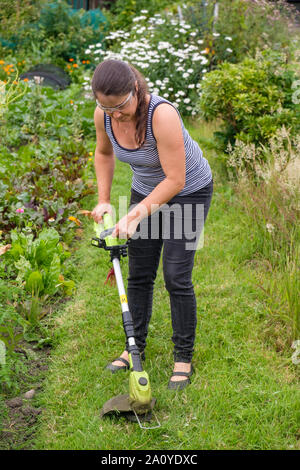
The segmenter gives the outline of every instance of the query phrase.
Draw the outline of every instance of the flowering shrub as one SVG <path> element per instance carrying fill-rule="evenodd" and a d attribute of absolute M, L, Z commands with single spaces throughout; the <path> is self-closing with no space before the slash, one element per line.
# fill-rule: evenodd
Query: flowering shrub
<path fill-rule="evenodd" d="M 151 93 L 158 94 L 174 103 L 184 115 L 196 115 L 195 106 L 201 84 L 203 79 L 210 66 L 210 49 L 206 47 L 196 27 L 194 27 L 170 13 L 163 14 L 156 14 L 150 17 L 147 10 L 142 10 L 141 15 L 133 19 L 133 25 L 130 32 L 123 30 L 111 32 L 105 39 L 105 45 L 90 45 L 85 52 L 92 62 L 96 64 L 108 58 L 116 58 L 129 62 L 144 74 Z M 219 34 L 215 32 L 215 40 L 219 41 Z M 224 39 L 229 43 L 231 38 Z M 85 87 L 89 89 L 87 81 Z M 105 51 L 103 47 L 108 47 Z"/>

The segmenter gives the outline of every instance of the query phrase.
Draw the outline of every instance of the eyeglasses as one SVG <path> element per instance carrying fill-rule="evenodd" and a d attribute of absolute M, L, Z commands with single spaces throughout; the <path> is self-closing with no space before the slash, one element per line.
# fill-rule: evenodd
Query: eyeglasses
<path fill-rule="evenodd" d="M 98 107 L 104 111 L 111 113 L 115 111 L 119 111 L 120 110 L 126 105 L 133 95 L 133 92 L 131 91 L 126 99 L 120 104 L 114 107 L 108 107 L 101 105 L 97 99 L 96 98 L 96 103 Z"/>

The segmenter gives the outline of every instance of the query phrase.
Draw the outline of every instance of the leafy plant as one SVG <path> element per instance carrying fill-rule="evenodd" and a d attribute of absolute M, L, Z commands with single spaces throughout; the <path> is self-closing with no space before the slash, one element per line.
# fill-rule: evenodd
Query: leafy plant
<path fill-rule="evenodd" d="M 5 130 L 0 147 L 0 172 L 1 176 L 0 189 L 0 210 L 3 230 L 9 243 L 9 233 L 11 229 L 31 224 L 32 229 L 37 233 L 45 223 L 56 228 L 67 242 L 73 239 L 71 228 L 75 226 L 68 218 L 79 209 L 79 201 L 83 196 L 95 192 L 87 181 L 91 165 L 89 153 L 82 138 L 95 134 L 90 108 L 87 110 L 86 103 L 81 101 L 80 88 L 74 85 L 62 93 L 33 83 L 27 87 L 25 95 L 19 100 L 10 105 L 4 117 L 6 121 Z"/>
<path fill-rule="evenodd" d="M 16 331 L 16 326 L 20 325 L 24 328 L 24 324 L 21 320 L 20 316 L 13 310 L 7 311 L 6 309 L 6 315 L 1 314 L 0 325 L 0 341 L 4 344 L 6 349 L 8 353 L 12 353 L 23 338 L 23 329 L 20 333 Z"/>
<path fill-rule="evenodd" d="M 27 232 L 18 232 L 13 229 L 11 233 L 12 243 L 11 249 L 6 254 L 5 259 L 13 263 L 16 274 L 16 280 L 19 285 L 24 287 L 27 292 L 32 293 L 33 298 L 36 298 L 47 295 L 53 295 L 57 292 L 59 288 L 64 286 L 65 280 L 59 277 L 63 270 L 63 262 L 70 256 L 69 252 L 65 251 L 59 242 L 60 238 L 58 232 L 53 228 L 48 229 L 44 228 L 36 239 L 33 241 L 33 235 L 28 229 Z M 35 301 L 33 307 L 36 308 Z"/>
<path fill-rule="evenodd" d="M 286 64 L 286 55 L 265 50 L 254 59 L 249 58 L 238 64 L 223 63 L 218 69 L 207 74 L 201 88 L 201 97 L 199 103 L 200 111 L 205 120 L 222 119 L 224 128 L 216 134 L 224 151 L 227 147 L 228 142 L 234 144 L 235 139 L 248 143 L 252 142 L 264 144 L 284 125 L 290 128 L 293 135 L 299 130 L 299 117 L 300 109 L 299 105 L 293 103 L 292 96 L 292 85 L 297 76 L 290 66 Z"/>

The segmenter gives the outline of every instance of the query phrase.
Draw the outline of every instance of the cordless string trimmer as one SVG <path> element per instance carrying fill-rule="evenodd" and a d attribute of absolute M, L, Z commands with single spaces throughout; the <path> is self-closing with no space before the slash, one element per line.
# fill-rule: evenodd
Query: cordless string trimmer
<path fill-rule="evenodd" d="M 142 428 L 141 421 L 150 421 L 152 416 L 152 411 L 156 400 L 152 398 L 149 378 L 147 373 L 143 368 L 140 353 L 135 341 L 133 320 L 128 305 L 120 265 L 120 259 L 127 256 L 128 241 L 124 244 L 119 244 L 119 239 L 111 237 L 114 227 L 113 221 L 110 214 L 105 213 L 103 217 L 103 224 L 93 223 L 97 237 L 92 238 L 92 245 L 106 250 L 110 252 L 110 257 L 113 264 L 113 269 L 118 289 L 121 304 L 124 330 L 128 344 L 129 362 L 130 366 L 129 387 L 129 394 L 116 396 L 105 403 L 101 411 L 101 418 L 109 413 L 117 413 L 125 415 L 130 420 L 136 420 Z M 148 427 L 145 429 L 152 429 Z"/>

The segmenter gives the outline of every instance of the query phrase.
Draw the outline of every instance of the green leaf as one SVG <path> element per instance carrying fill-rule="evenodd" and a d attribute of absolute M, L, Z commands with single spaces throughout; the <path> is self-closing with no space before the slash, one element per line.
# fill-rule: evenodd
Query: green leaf
<path fill-rule="evenodd" d="M 52 260 L 51 264 L 44 278 L 45 291 L 49 294 L 51 294 L 55 293 L 58 287 L 59 283 L 59 277 L 61 270 L 60 258 L 59 257 L 57 253 L 55 253 Z"/>
<path fill-rule="evenodd" d="M 71 296 L 75 287 L 75 282 L 71 280 L 65 280 L 61 282 L 65 290 L 66 295 Z"/>
<path fill-rule="evenodd" d="M 31 264 L 24 256 L 20 256 L 20 258 L 16 263 L 15 261 L 15 266 L 18 271 L 18 275 L 16 281 L 21 284 L 29 275 L 32 270 Z"/>
<path fill-rule="evenodd" d="M 25 286 L 28 291 L 33 293 L 34 295 L 36 294 L 40 294 L 43 292 L 44 288 L 43 280 L 42 275 L 39 271 L 33 271 L 29 276 L 26 282 Z"/>

